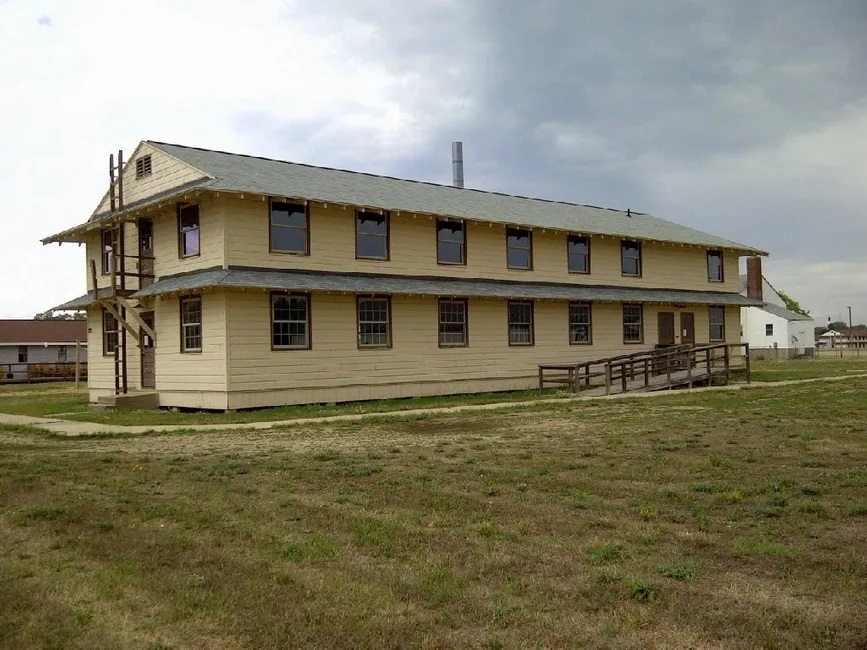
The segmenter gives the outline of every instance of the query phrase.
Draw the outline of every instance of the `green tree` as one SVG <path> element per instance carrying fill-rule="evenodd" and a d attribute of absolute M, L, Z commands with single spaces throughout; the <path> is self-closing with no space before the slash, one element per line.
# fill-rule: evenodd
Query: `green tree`
<path fill-rule="evenodd" d="M 87 317 L 85 313 L 81 311 L 60 313 L 55 314 L 52 310 L 48 310 L 48 311 L 36 314 L 33 320 L 86 320 Z"/>
<path fill-rule="evenodd" d="M 809 316 L 810 312 L 802 308 L 798 301 L 792 298 L 782 290 L 778 290 L 778 293 L 783 300 L 786 304 L 787 309 L 793 312 L 807 316 Z"/>

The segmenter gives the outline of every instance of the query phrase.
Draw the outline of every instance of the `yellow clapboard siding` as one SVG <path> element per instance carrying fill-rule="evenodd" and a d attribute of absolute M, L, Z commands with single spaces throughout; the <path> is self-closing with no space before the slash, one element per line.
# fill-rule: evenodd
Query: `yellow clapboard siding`
<path fill-rule="evenodd" d="M 271 350 L 270 299 L 267 293 L 227 293 L 230 349 L 229 368 L 229 391 L 305 390 L 451 381 L 523 380 L 535 378 L 538 363 L 579 362 L 652 348 L 657 342 L 657 312 L 662 311 L 692 311 L 696 317 L 696 339 L 699 344 L 709 342 L 707 306 L 696 306 L 679 310 L 648 305 L 644 309 L 645 336 L 642 344 L 624 344 L 622 338 L 622 309 L 620 304 L 594 304 L 592 308 L 593 345 L 570 345 L 568 338 L 568 303 L 555 300 L 534 303 L 535 346 L 508 346 L 506 300 L 468 300 L 469 347 L 439 348 L 436 297 L 392 297 L 392 349 L 357 349 L 356 302 L 353 296 L 314 294 L 311 301 L 312 350 Z M 735 307 L 726 312 L 732 326 L 737 322 L 739 311 Z M 730 342 L 739 341 L 739 333 L 727 331 Z"/>
<path fill-rule="evenodd" d="M 229 265 L 277 268 L 463 277 L 531 281 L 543 281 L 734 292 L 738 291 L 738 256 L 733 252 L 724 253 L 725 282 L 709 282 L 707 278 L 707 251 L 703 248 L 647 242 L 642 247 L 643 277 L 624 277 L 621 273 L 620 238 L 591 237 L 591 274 L 568 273 L 566 233 L 538 230 L 533 231 L 534 269 L 529 271 L 508 269 L 506 263 L 506 226 L 492 224 L 468 223 L 466 229 L 467 265 L 443 265 L 436 263 L 436 221 L 428 217 L 403 214 L 390 216 L 390 261 L 355 259 L 355 237 L 354 210 L 331 206 L 325 208 L 315 205 L 310 208 L 310 256 L 269 252 L 269 204 L 259 199 L 221 198 L 217 200 L 224 206 L 227 241 L 226 261 Z"/>
<path fill-rule="evenodd" d="M 123 172 L 123 196 L 125 205 L 129 205 L 138 201 L 167 191 L 199 179 L 206 178 L 207 175 L 143 141 L 125 164 Z M 146 155 L 151 155 L 152 173 L 139 179 L 136 178 L 136 160 Z M 95 214 L 106 212 L 110 210 L 110 198 L 107 193 L 96 209 Z"/>

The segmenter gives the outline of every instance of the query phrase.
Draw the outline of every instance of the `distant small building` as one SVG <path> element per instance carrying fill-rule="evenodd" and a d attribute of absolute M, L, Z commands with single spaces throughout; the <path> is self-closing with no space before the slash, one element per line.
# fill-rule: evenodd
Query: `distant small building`
<path fill-rule="evenodd" d="M 22 380 L 28 378 L 28 374 L 45 375 L 74 376 L 74 364 L 76 360 L 76 343 L 81 343 L 80 362 L 86 362 L 87 322 L 83 320 L 0 320 L 0 380 Z M 62 372 L 68 368 L 69 372 Z"/>
<path fill-rule="evenodd" d="M 762 306 L 741 307 L 742 341 L 749 343 L 752 357 L 789 358 L 812 355 L 815 349 L 814 329 L 815 323 L 813 318 L 787 309 L 785 301 L 767 279 L 762 275 L 760 263 L 755 267 L 756 262 L 751 257 L 748 261 L 748 274 L 740 276 L 741 294 L 763 302 Z"/>
<path fill-rule="evenodd" d="M 816 347 L 824 349 L 837 349 L 841 348 L 850 349 L 863 349 L 867 348 L 867 329 L 861 328 L 851 330 L 846 330 L 842 331 L 830 330 L 816 337 Z"/>

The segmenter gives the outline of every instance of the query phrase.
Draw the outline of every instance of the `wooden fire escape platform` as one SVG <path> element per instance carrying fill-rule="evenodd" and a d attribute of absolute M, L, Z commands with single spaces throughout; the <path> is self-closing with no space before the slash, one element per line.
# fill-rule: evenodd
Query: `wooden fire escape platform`
<path fill-rule="evenodd" d="M 632 392 L 647 392 L 712 384 L 716 382 L 727 384 L 741 377 L 749 384 L 751 376 L 748 344 L 721 343 L 703 346 L 684 345 L 668 347 L 631 354 L 604 358 L 577 364 L 542 364 L 538 366 L 540 392 L 549 387 L 564 387 L 572 392 L 587 396 L 602 396 Z"/>

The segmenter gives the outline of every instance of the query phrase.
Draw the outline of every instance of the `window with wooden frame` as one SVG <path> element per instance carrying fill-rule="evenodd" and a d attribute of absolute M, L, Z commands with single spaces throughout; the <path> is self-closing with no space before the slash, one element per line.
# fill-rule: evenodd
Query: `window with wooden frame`
<path fill-rule="evenodd" d="M 437 261 L 439 264 L 462 265 L 466 265 L 465 230 L 465 222 L 459 221 L 437 220 L 436 224 L 437 238 Z"/>
<path fill-rule="evenodd" d="M 111 272 L 112 264 L 115 253 L 119 252 L 119 228 L 113 228 L 101 231 L 101 271 L 103 275 L 109 275 Z"/>
<path fill-rule="evenodd" d="M 467 299 L 444 299 L 440 298 L 438 302 L 439 322 L 439 347 L 459 347 L 468 345 L 468 336 Z"/>
<path fill-rule="evenodd" d="M 181 325 L 181 352 L 185 353 L 202 351 L 202 300 L 200 296 L 192 296 L 180 299 Z"/>
<path fill-rule="evenodd" d="M 507 250 L 507 267 L 511 269 L 531 270 L 533 262 L 532 257 L 532 232 L 525 229 L 511 228 L 507 228 L 506 232 Z"/>
<path fill-rule="evenodd" d="M 709 342 L 718 342 L 725 341 L 725 307 L 721 306 L 709 306 Z"/>
<path fill-rule="evenodd" d="M 270 252 L 275 253 L 285 253 L 305 255 L 309 255 L 309 212 L 307 207 L 303 204 L 280 201 L 272 199 L 270 205 Z"/>
<path fill-rule="evenodd" d="M 380 213 L 364 211 L 356 211 L 356 258 L 389 260 L 389 216 L 387 212 Z"/>
<path fill-rule="evenodd" d="M 711 282 L 724 282 L 724 275 L 723 254 L 721 250 L 708 250 L 707 255 L 708 279 Z"/>
<path fill-rule="evenodd" d="M 514 301 L 508 301 L 507 309 L 508 309 L 509 345 L 515 346 L 528 345 L 534 345 L 534 304 L 530 301 Z"/>
<path fill-rule="evenodd" d="M 114 355 L 118 342 L 118 338 L 119 324 L 116 318 L 108 310 L 103 310 L 102 345 L 102 350 L 103 356 L 109 356 Z"/>
<path fill-rule="evenodd" d="M 575 273 L 590 274 L 590 244 L 589 237 L 576 235 L 567 235 L 567 247 L 568 269 L 569 273 Z"/>
<path fill-rule="evenodd" d="M 179 252 L 180 257 L 187 257 L 198 256 L 200 253 L 200 223 L 199 206 L 195 204 L 178 204 Z"/>
<path fill-rule="evenodd" d="M 311 345 L 310 310 L 310 297 L 306 294 L 271 294 L 272 331 L 272 349 L 276 350 L 295 349 L 310 349 Z"/>
<path fill-rule="evenodd" d="M 622 240 L 621 245 L 622 269 L 622 275 L 627 276 L 642 276 L 641 250 L 641 243 L 636 241 L 626 240 Z"/>
<path fill-rule="evenodd" d="M 68 350 L 66 345 L 60 345 L 58 348 L 58 362 L 63 363 L 67 362 L 68 358 Z"/>
<path fill-rule="evenodd" d="M 386 348 L 391 346 L 391 319 L 390 298 L 384 296 L 362 297 L 357 298 L 358 348 Z"/>
<path fill-rule="evenodd" d="M 580 345 L 581 344 L 592 344 L 591 306 L 589 303 L 575 302 L 570 302 L 568 307 L 569 311 L 569 334 L 570 344 Z"/>
<path fill-rule="evenodd" d="M 624 304 L 622 309 L 623 313 L 623 339 L 624 343 L 643 343 L 644 338 L 643 333 L 643 306 L 640 304 Z"/>
<path fill-rule="evenodd" d="M 28 346 L 24 345 L 18 346 L 18 363 L 28 363 Z"/>
<path fill-rule="evenodd" d="M 136 179 L 140 179 L 144 177 L 152 175 L 152 158 L 150 154 L 148 154 L 138 158 L 136 161 Z"/>

